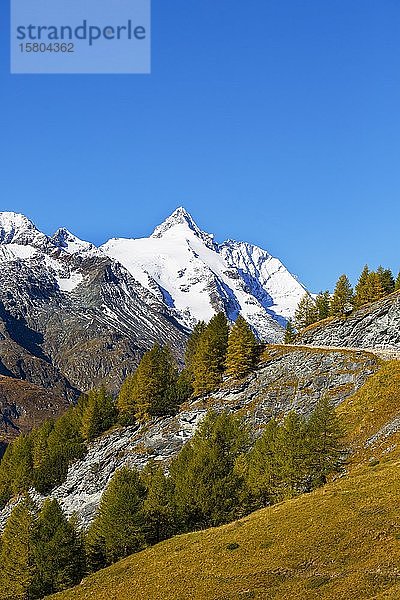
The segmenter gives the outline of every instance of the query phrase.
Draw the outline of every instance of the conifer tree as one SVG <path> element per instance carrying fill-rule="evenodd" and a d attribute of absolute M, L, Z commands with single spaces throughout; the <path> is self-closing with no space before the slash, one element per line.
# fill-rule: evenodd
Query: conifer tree
<path fill-rule="evenodd" d="M 80 431 L 81 427 L 81 422 L 72 406 L 63 416 L 56 420 L 53 428 L 48 437 L 48 466 L 46 467 L 51 475 L 51 488 L 61 483 L 64 481 L 68 471 L 68 466 L 71 461 L 81 458 L 85 455 L 86 449 L 83 438 Z"/>
<path fill-rule="evenodd" d="M 381 284 L 384 294 L 387 295 L 393 293 L 395 289 L 395 282 L 392 271 L 389 269 L 385 269 L 381 266 L 378 267 L 377 273 L 380 279 Z"/>
<path fill-rule="evenodd" d="M 292 344 L 294 341 L 296 337 L 296 333 L 293 324 L 292 319 L 288 319 L 285 329 L 285 333 L 284 342 L 286 344 Z"/>
<path fill-rule="evenodd" d="M 206 323 L 203 321 L 198 321 L 195 325 L 186 345 L 185 356 L 185 370 L 188 374 L 188 377 L 191 383 L 193 382 L 194 378 L 194 371 L 195 359 L 198 347 L 201 337 L 204 332 L 206 328 Z"/>
<path fill-rule="evenodd" d="M 370 300 L 368 301 L 373 302 L 382 299 L 385 295 L 385 291 L 383 287 L 381 275 L 377 272 L 370 272 L 368 280 L 368 289 Z"/>
<path fill-rule="evenodd" d="M 329 317 L 330 313 L 330 309 L 331 297 L 329 291 L 321 292 L 317 295 L 315 302 L 317 313 L 317 320 L 320 321 L 325 319 Z"/>
<path fill-rule="evenodd" d="M 193 393 L 192 378 L 186 369 L 183 369 L 179 374 L 174 387 L 172 388 L 174 392 L 175 398 L 174 402 L 178 405 L 190 398 Z"/>
<path fill-rule="evenodd" d="M 45 462 L 48 455 L 48 439 L 50 435 L 54 428 L 54 420 L 48 419 L 37 429 L 33 430 L 32 435 L 33 448 L 32 449 L 32 457 L 33 469 L 39 468 L 42 463 Z"/>
<path fill-rule="evenodd" d="M 300 301 L 297 308 L 295 312 L 294 320 L 294 324 L 297 330 L 300 331 L 304 329 L 318 320 L 318 314 L 315 302 L 307 292 Z"/>
<path fill-rule="evenodd" d="M 54 421 L 48 419 L 42 426 L 32 432 L 33 444 L 32 460 L 33 464 L 33 484 L 35 488 L 39 493 L 44 494 L 48 493 L 51 489 L 53 484 L 53 478 L 51 468 L 51 464 L 49 446 L 49 437 L 54 428 Z"/>
<path fill-rule="evenodd" d="M 134 390 L 135 382 L 135 373 L 134 373 L 127 376 L 122 385 L 117 398 L 117 406 L 119 414 L 119 421 L 124 425 L 129 425 L 134 423 L 136 410 Z"/>
<path fill-rule="evenodd" d="M 307 458 L 309 473 L 309 489 L 313 489 L 326 483 L 327 479 L 330 474 L 337 473 L 342 470 L 344 457 L 343 434 L 341 424 L 332 405 L 327 398 L 322 398 L 317 404 L 307 423 L 306 429 L 307 449 Z"/>
<path fill-rule="evenodd" d="M 32 595 L 37 599 L 71 587 L 79 582 L 84 572 L 84 551 L 81 537 L 74 525 L 67 520 L 56 499 L 46 500 L 39 514 L 33 536 L 33 556 L 35 567 L 35 574 L 32 584 Z"/>
<path fill-rule="evenodd" d="M 32 470 L 33 466 L 32 461 L 32 441 L 30 435 L 20 435 L 13 441 L 12 460 L 12 476 L 11 491 L 13 495 L 29 491 L 32 481 Z"/>
<path fill-rule="evenodd" d="M 307 473 L 306 468 L 306 448 L 304 443 L 305 435 L 305 419 L 294 411 L 287 415 L 278 431 L 277 437 L 275 445 L 276 451 L 276 460 L 278 464 L 279 482 L 279 486 L 275 490 L 276 497 L 283 499 L 290 498 L 303 491 L 304 482 Z"/>
<path fill-rule="evenodd" d="M 0 564 L 0 584 L 2 592 L 1 600 L 27 600 L 32 597 L 32 585 L 35 575 L 35 567 L 33 555 L 33 540 L 37 508 L 30 497 L 26 496 L 13 510 L 6 524 L 1 541 Z"/>
<path fill-rule="evenodd" d="M 378 300 L 382 298 L 386 295 L 394 291 L 395 284 L 393 276 L 390 270 L 379 267 L 376 272 L 369 270 L 366 264 L 356 286 L 355 290 L 354 305 L 358 308 L 364 305 Z"/>
<path fill-rule="evenodd" d="M 201 337 L 206 328 L 206 324 L 204 321 L 200 321 L 195 324 L 192 332 L 187 341 L 185 352 L 185 364 L 184 368 L 179 375 L 176 387 L 177 389 L 177 393 L 181 403 L 192 396 L 193 391 L 195 360 L 196 355 Z"/>
<path fill-rule="evenodd" d="M 370 296 L 370 287 L 369 283 L 370 279 L 370 271 L 368 265 L 365 265 L 363 270 L 358 280 L 357 284 L 355 288 L 354 303 L 355 307 L 358 308 L 371 301 Z"/>
<path fill-rule="evenodd" d="M 353 298 L 353 292 L 352 287 L 347 276 L 344 274 L 339 277 L 331 302 L 331 316 L 344 316 L 352 311 L 354 299 Z"/>
<path fill-rule="evenodd" d="M 155 544 L 170 537 L 175 533 L 176 525 L 173 486 L 170 478 L 166 477 L 162 468 L 151 460 L 142 472 L 141 477 L 146 489 L 146 498 L 143 506 L 146 540 L 148 544 Z"/>
<path fill-rule="evenodd" d="M 199 395 L 213 391 L 219 386 L 222 381 L 227 349 L 229 328 L 225 314 L 221 312 L 212 318 L 207 326 L 199 338 L 193 362 L 193 373 L 194 377 L 193 384 L 194 394 Z"/>
<path fill-rule="evenodd" d="M 235 467 L 238 460 L 248 448 L 249 441 L 247 428 L 241 418 L 226 412 L 219 414 L 211 410 L 198 428 L 193 438 L 185 445 L 176 459 L 172 462 L 170 471 L 175 491 L 175 503 L 177 507 L 177 518 L 186 531 L 201 527 L 216 526 L 232 519 L 237 513 L 243 486 L 243 477 Z"/>
<path fill-rule="evenodd" d="M 400 272 L 399 272 L 396 279 L 395 284 L 395 291 L 396 291 L 400 290 Z"/>
<path fill-rule="evenodd" d="M 257 340 L 253 332 L 248 324 L 243 317 L 239 315 L 229 334 L 226 361 L 226 374 L 230 377 L 239 379 L 245 376 L 254 368 L 256 360 Z"/>
<path fill-rule="evenodd" d="M 0 507 L 3 507 L 13 495 L 17 495 L 28 491 L 33 482 L 33 473 L 32 469 L 33 465 L 32 448 L 32 434 L 27 434 L 19 436 L 7 446 L 5 453 L 0 463 Z"/>
<path fill-rule="evenodd" d="M 97 514 L 87 533 L 87 543 L 89 567 L 95 569 L 112 563 L 124 557 L 145 547 L 145 534 L 144 511 L 143 506 L 146 494 L 146 489 L 137 470 L 124 467 L 117 471 L 109 484 L 102 497 Z"/>
<path fill-rule="evenodd" d="M 116 410 L 112 396 L 106 392 L 105 387 L 99 389 L 90 391 L 87 396 L 87 402 L 82 415 L 81 430 L 82 436 L 88 441 L 92 440 L 114 425 L 116 421 Z"/>
<path fill-rule="evenodd" d="M 133 377 L 124 389 L 118 400 L 118 407 L 127 412 L 133 409 L 135 418 L 139 421 L 145 421 L 151 416 L 159 416 L 173 414 L 176 410 L 180 400 L 178 396 L 176 386 L 178 378 L 178 370 L 169 348 L 163 348 L 156 343 L 151 350 L 145 353 Z"/>
<path fill-rule="evenodd" d="M 271 419 L 266 426 L 261 437 L 257 439 L 252 449 L 246 458 L 245 473 L 246 486 L 247 490 L 250 495 L 250 505 L 254 503 L 253 508 L 264 507 L 274 503 L 278 500 L 281 487 L 281 481 L 280 464 L 278 460 L 278 443 L 279 425 L 275 419 Z"/>
<path fill-rule="evenodd" d="M 4 506 L 11 496 L 28 491 L 32 486 L 43 494 L 47 494 L 54 486 L 63 482 L 66 476 L 69 463 L 76 459 L 82 458 L 86 451 L 84 441 L 80 433 L 81 424 L 79 402 L 77 407 L 72 407 L 61 417 L 54 422 L 48 420 L 40 427 L 29 434 L 20 436 L 9 445 L 0 464 L 0 506 Z"/>

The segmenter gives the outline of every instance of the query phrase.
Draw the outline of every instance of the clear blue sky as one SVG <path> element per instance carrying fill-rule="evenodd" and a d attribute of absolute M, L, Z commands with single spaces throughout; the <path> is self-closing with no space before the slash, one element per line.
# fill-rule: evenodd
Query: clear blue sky
<path fill-rule="evenodd" d="M 8 8 L 1 2 L 0 107 L 0 181 L 1 209 L 23 212 L 48 234 L 61 225 L 98 244 L 112 236 L 144 236 L 177 206 L 184 205 L 203 229 L 214 232 L 219 240 L 230 238 L 253 241 L 278 256 L 313 290 L 332 287 L 340 272 L 348 272 L 353 279 L 366 262 L 399 270 L 400 174 L 400 2 L 396 0 L 239 0 L 223 1 L 153 0 L 153 67 L 151 76 L 9 76 Z"/>

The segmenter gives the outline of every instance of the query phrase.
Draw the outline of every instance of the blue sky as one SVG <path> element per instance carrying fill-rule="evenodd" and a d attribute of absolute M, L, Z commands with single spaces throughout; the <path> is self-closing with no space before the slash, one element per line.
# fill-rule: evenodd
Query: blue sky
<path fill-rule="evenodd" d="M 0 3 L 0 181 L 1 209 L 26 213 L 47 234 L 61 225 L 98 244 L 112 236 L 145 236 L 178 205 L 184 205 L 193 215 L 199 226 L 216 234 L 217 239 L 233 238 L 255 242 L 276 255 L 313 290 L 332 288 L 339 274 L 346 272 L 354 279 L 365 263 L 400 269 L 398 239 L 400 212 L 400 4 L 397 0 L 233 0 L 229 2 L 173 0 L 153 0 L 153 66 L 151 75 L 103 76 L 99 75 L 27 76 L 9 74 L 8 7 Z"/>

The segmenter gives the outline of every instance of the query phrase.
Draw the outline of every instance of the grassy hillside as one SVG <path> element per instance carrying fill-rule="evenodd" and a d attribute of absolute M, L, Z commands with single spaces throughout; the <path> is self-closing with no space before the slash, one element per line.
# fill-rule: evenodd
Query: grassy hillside
<path fill-rule="evenodd" d="M 340 409 L 346 425 L 348 443 L 354 448 L 355 453 L 349 466 L 349 474 L 312 493 L 257 512 L 241 520 L 223 527 L 176 537 L 125 560 L 88 578 L 78 588 L 53 596 L 59 600 L 238 600 L 246 598 L 261 600 L 307 599 L 336 600 L 398 599 L 400 595 L 400 460 L 394 423 L 400 412 L 398 393 L 400 386 L 400 363 L 384 363 L 378 373 L 372 376 L 358 393 L 344 403 Z M 375 444 L 365 447 L 365 441 L 380 432 Z"/>
<path fill-rule="evenodd" d="M 381 364 L 379 371 L 369 378 L 363 386 L 352 396 L 347 398 L 338 408 L 338 412 L 341 416 L 346 432 L 346 444 L 354 450 L 350 460 L 350 467 L 360 465 L 374 458 L 381 458 L 387 456 L 400 457 L 400 397 L 400 361 L 388 361 Z"/>

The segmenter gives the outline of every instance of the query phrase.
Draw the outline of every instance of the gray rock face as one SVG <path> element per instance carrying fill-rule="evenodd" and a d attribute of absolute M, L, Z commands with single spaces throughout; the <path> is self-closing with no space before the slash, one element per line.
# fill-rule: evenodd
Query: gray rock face
<path fill-rule="evenodd" d="M 365 348 L 380 348 L 394 350 L 400 350 L 400 291 L 379 301 L 361 308 L 345 319 L 336 319 L 330 322 L 310 328 L 300 336 L 299 344 L 303 344 L 319 346 L 343 346 Z"/>
<path fill-rule="evenodd" d="M 375 445 L 378 441 L 380 442 L 400 431 L 400 417 L 395 417 L 394 419 L 387 423 L 377 432 L 370 438 L 365 442 L 365 447 L 370 447 Z"/>
<path fill-rule="evenodd" d="M 141 468 L 151 459 L 158 461 L 165 465 L 177 454 L 185 442 L 191 438 L 198 424 L 210 408 L 220 411 L 225 409 L 234 412 L 240 411 L 257 432 L 273 417 L 280 418 L 293 409 L 306 415 L 310 413 L 318 400 L 323 396 L 328 396 L 337 405 L 362 386 L 370 374 L 374 373 L 377 368 L 377 359 L 367 352 L 325 351 L 278 347 L 272 347 L 258 369 L 240 384 L 233 385 L 226 382 L 221 390 L 211 396 L 199 399 L 183 406 L 181 412 L 175 417 L 159 418 L 144 427 L 135 426 L 113 430 L 90 444 L 87 455 L 70 466 L 66 482 L 53 491 L 52 496 L 58 498 L 68 515 L 76 511 L 83 525 L 90 524 L 102 494 L 115 471 L 125 465 Z M 8 516 L 10 506 L 0 516 L 0 524 Z"/>
<path fill-rule="evenodd" d="M 0 248 L 1 281 L 0 292 L 0 374 L 21 379 L 62 393 L 66 399 L 73 400 L 79 392 L 104 383 L 110 390 L 117 391 L 125 376 L 134 370 L 144 352 L 156 342 L 169 345 L 179 360 L 182 356 L 187 333 L 173 318 L 165 305 L 144 288 L 118 263 L 90 247 L 73 255 L 56 246 L 56 242 L 37 231 L 32 224 L 22 222 L 22 230 L 18 231 L 13 224 L 9 225 Z"/>

